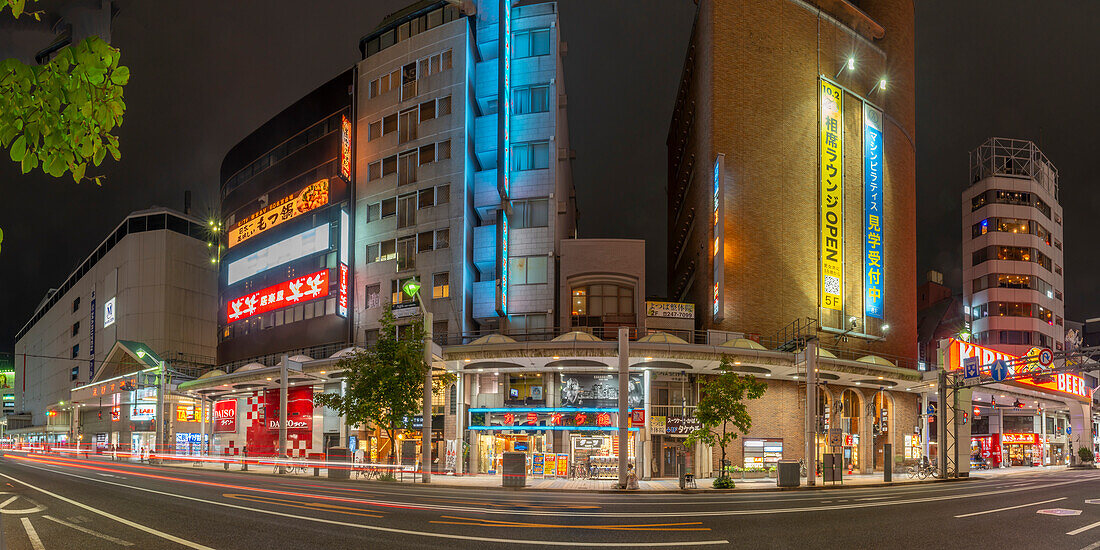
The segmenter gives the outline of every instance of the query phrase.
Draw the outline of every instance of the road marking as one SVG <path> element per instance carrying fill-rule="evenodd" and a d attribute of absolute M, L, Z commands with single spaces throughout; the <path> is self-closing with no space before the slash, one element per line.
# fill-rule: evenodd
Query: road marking
<path fill-rule="evenodd" d="M 593 545 L 587 542 L 528 540 L 467 536 L 454 534 L 427 532 L 352 523 L 322 518 L 318 518 L 255 508 L 183 495 L 176 494 L 89 477 L 66 472 L 37 467 L 28 465 L 28 467 L 95 482 L 186 500 L 259 513 L 300 520 L 390 533 L 437 538 L 506 544 L 510 545 L 588 547 Z M 729 540 L 705 540 L 700 541 L 650 542 L 609 542 L 599 543 L 600 547 L 636 548 L 640 546 L 661 547 L 720 545 L 729 545 Z M 0 475 L 26 485 L 26 483 L 1 473 Z"/>
<path fill-rule="evenodd" d="M 335 512 L 352 515 L 379 518 L 384 517 L 379 513 L 367 513 L 376 511 L 342 506 L 328 503 L 304 502 L 274 498 L 256 495 L 249 495 L 226 493 L 222 493 L 223 497 L 263 504 L 273 504 L 277 505 L 308 509 L 316 511 L 324 511 Z"/>
<path fill-rule="evenodd" d="M 1100 548 L 1100 541 L 1091 544 L 1080 550 L 1095 550 L 1099 548 Z"/>
<path fill-rule="evenodd" d="M 0 514 L 29 514 L 44 511 L 46 508 L 29 499 L 25 499 L 36 505 L 32 508 L 16 509 L 7 509 L 6 506 L 21 497 L 18 494 L 5 500 L 4 502 L 0 503 Z M 7 493 L 0 493 L 1 494 L 9 494 Z"/>
<path fill-rule="evenodd" d="M 1087 504 L 1100 504 L 1100 499 L 1089 499 L 1085 500 L 1086 505 Z"/>
<path fill-rule="evenodd" d="M 868 497 L 856 499 L 854 500 L 858 501 L 866 501 L 881 500 L 891 498 L 890 496 L 882 496 L 880 497 Z"/>
<path fill-rule="evenodd" d="M 1009 510 L 1039 505 L 1062 500 L 1064 500 L 1068 497 L 1061 497 L 1054 499 L 1032 503 L 996 509 L 957 515 L 953 516 L 956 518 L 962 518 L 986 514 Z"/>
<path fill-rule="evenodd" d="M 1035 511 L 1037 514 L 1041 514 L 1061 517 L 1070 516 L 1077 516 L 1082 514 L 1082 510 L 1059 508 L 1054 508 L 1052 509 L 1043 509 Z"/>
<path fill-rule="evenodd" d="M 20 518 L 29 539 L 34 550 L 46 550 L 35 529 L 27 516 Z"/>
<path fill-rule="evenodd" d="M 74 500 L 40 488 L 6 474 L 0 473 L 3 477 L 21 484 L 31 489 L 105 517 L 165 539 L 198 550 L 214 550 L 214 549 L 158 530 L 115 515 Z M 92 478 L 84 478 L 89 480 L 103 482 Z"/>
<path fill-rule="evenodd" d="M 53 517 L 49 515 L 42 515 L 44 519 L 50 520 L 73 529 L 107 540 L 123 546 L 132 546 L 133 543 L 80 526 L 58 518 Z"/>
<path fill-rule="evenodd" d="M 685 527 L 702 525 L 702 522 L 662 523 L 648 524 L 602 525 L 575 525 L 545 524 L 522 522 L 517 522 L 449 516 L 440 516 L 444 518 L 458 521 L 430 521 L 430 523 L 485 527 L 509 527 L 563 529 L 594 530 L 645 531 L 709 531 L 709 528 L 701 527 Z"/>
<path fill-rule="evenodd" d="M 1100 526 L 1100 522 L 1096 522 L 1078 529 L 1065 533 L 1068 535 L 1076 535 L 1094 528 Z M 1100 546 L 1100 541 L 1091 546 L 1094 547 Z"/>

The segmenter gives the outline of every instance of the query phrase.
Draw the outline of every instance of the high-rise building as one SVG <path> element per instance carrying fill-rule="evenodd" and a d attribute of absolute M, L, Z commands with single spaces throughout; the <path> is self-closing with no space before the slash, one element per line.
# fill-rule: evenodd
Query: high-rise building
<path fill-rule="evenodd" d="M 574 236 L 576 223 L 556 3 L 514 6 L 508 1 L 482 0 L 461 6 L 448 1 L 422 1 L 389 16 L 359 43 L 364 59 L 357 66 L 355 193 L 355 258 L 355 342 L 373 342 L 384 305 L 392 302 L 399 315 L 416 302 L 400 290 L 407 279 L 418 278 L 425 292 L 430 292 L 436 337 L 493 329 L 519 333 L 554 328 L 558 315 L 556 268 L 562 239 Z"/>
<path fill-rule="evenodd" d="M 1062 208 L 1059 203 L 1058 171 L 1032 141 L 991 137 L 970 154 L 970 180 L 962 195 L 963 300 L 972 323 L 973 342 L 1013 356 L 1023 356 L 1032 346 L 1061 351 L 1065 340 L 1064 315 L 1063 234 Z"/>
<path fill-rule="evenodd" d="M 696 304 L 701 329 L 737 331 L 783 340 L 813 334 L 823 340 L 900 358 L 916 359 L 914 17 L 912 0 L 700 0 L 668 134 L 668 263 L 670 299 Z"/>

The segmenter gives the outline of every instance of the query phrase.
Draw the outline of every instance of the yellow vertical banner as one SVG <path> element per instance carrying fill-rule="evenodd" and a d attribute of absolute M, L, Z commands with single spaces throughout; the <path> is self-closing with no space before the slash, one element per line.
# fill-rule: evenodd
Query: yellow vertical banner
<path fill-rule="evenodd" d="M 819 254 L 820 262 L 820 307 L 842 311 L 843 297 L 843 151 L 842 92 L 837 86 L 821 78 L 819 91 L 820 99 L 820 188 Z"/>

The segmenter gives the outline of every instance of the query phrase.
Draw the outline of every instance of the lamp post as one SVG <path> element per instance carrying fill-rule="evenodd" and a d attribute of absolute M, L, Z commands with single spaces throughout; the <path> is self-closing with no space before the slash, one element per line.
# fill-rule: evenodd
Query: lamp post
<path fill-rule="evenodd" d="M 422 309 L 424 329 L 424 356 L 425 366 L 422 415 L 423 419 L 421 431 L 422 441 L 421 457 L 422 483 L 431 483 L 431 468 L 432 392 L 432 353 L 431 349 L 432 339 L 433 318 L 430 309 L 430 297 L 426 301 L 421 291 L 421 283 L 415 279 L 411 279 L 402 284 L 402 289 L 405 294 L 416 299 Z"/>

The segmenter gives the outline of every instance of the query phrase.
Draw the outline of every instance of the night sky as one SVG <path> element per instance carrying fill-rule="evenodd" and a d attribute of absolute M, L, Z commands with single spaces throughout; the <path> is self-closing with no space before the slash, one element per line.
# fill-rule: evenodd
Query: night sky
<path fill-rule="evenodd" d="M 182 210 L 184 190 L 192 190 L 194 213 L 201 217 L 214 210 L 220 161 L 230 147 L 276 113 L 358 60 L 358 40 L 386 16 L 412 0 L 298 2 L 286 0 L 157 2 L 118 0 L 112 40 L 133 75 L 125 91 L 128 108 L 120 135 L 122 162 L 107 160 L 97 173 L 109 176 L 102 188 L 39 174 L 21 175 L 6 153 L 0 156 L 0 224 L 5 234 L 0 255 L 0 351 L 14 348 L 14 337 L 48 289 L 57 286 L 129 212 L 159 204 Z M 960 194 L 967 181 L 968 152 L 991 135 L 1035 140 L 1060 171 L 1065 219 L 1066 318 L 1077 320 L 1100 315 L 1100 294 L 1094 273 L 1100 266 L 1091 248 L 1100 201 L 1087 168 L 1096 155 L 1094 130 L 1100 123 L 1097 101 L 1100 1 L 1046 2 L 1024 0 L 917 0 L 918 280 L 929 269 L 943 270 L 951 287 L 960 290 Z M 566 43 L 565 80 L 582 237 L 646 238 L 648 295 L 665 294 L 665 137 L 695 9 L 692 0 L 560 0 L 561 28 Z"/>

